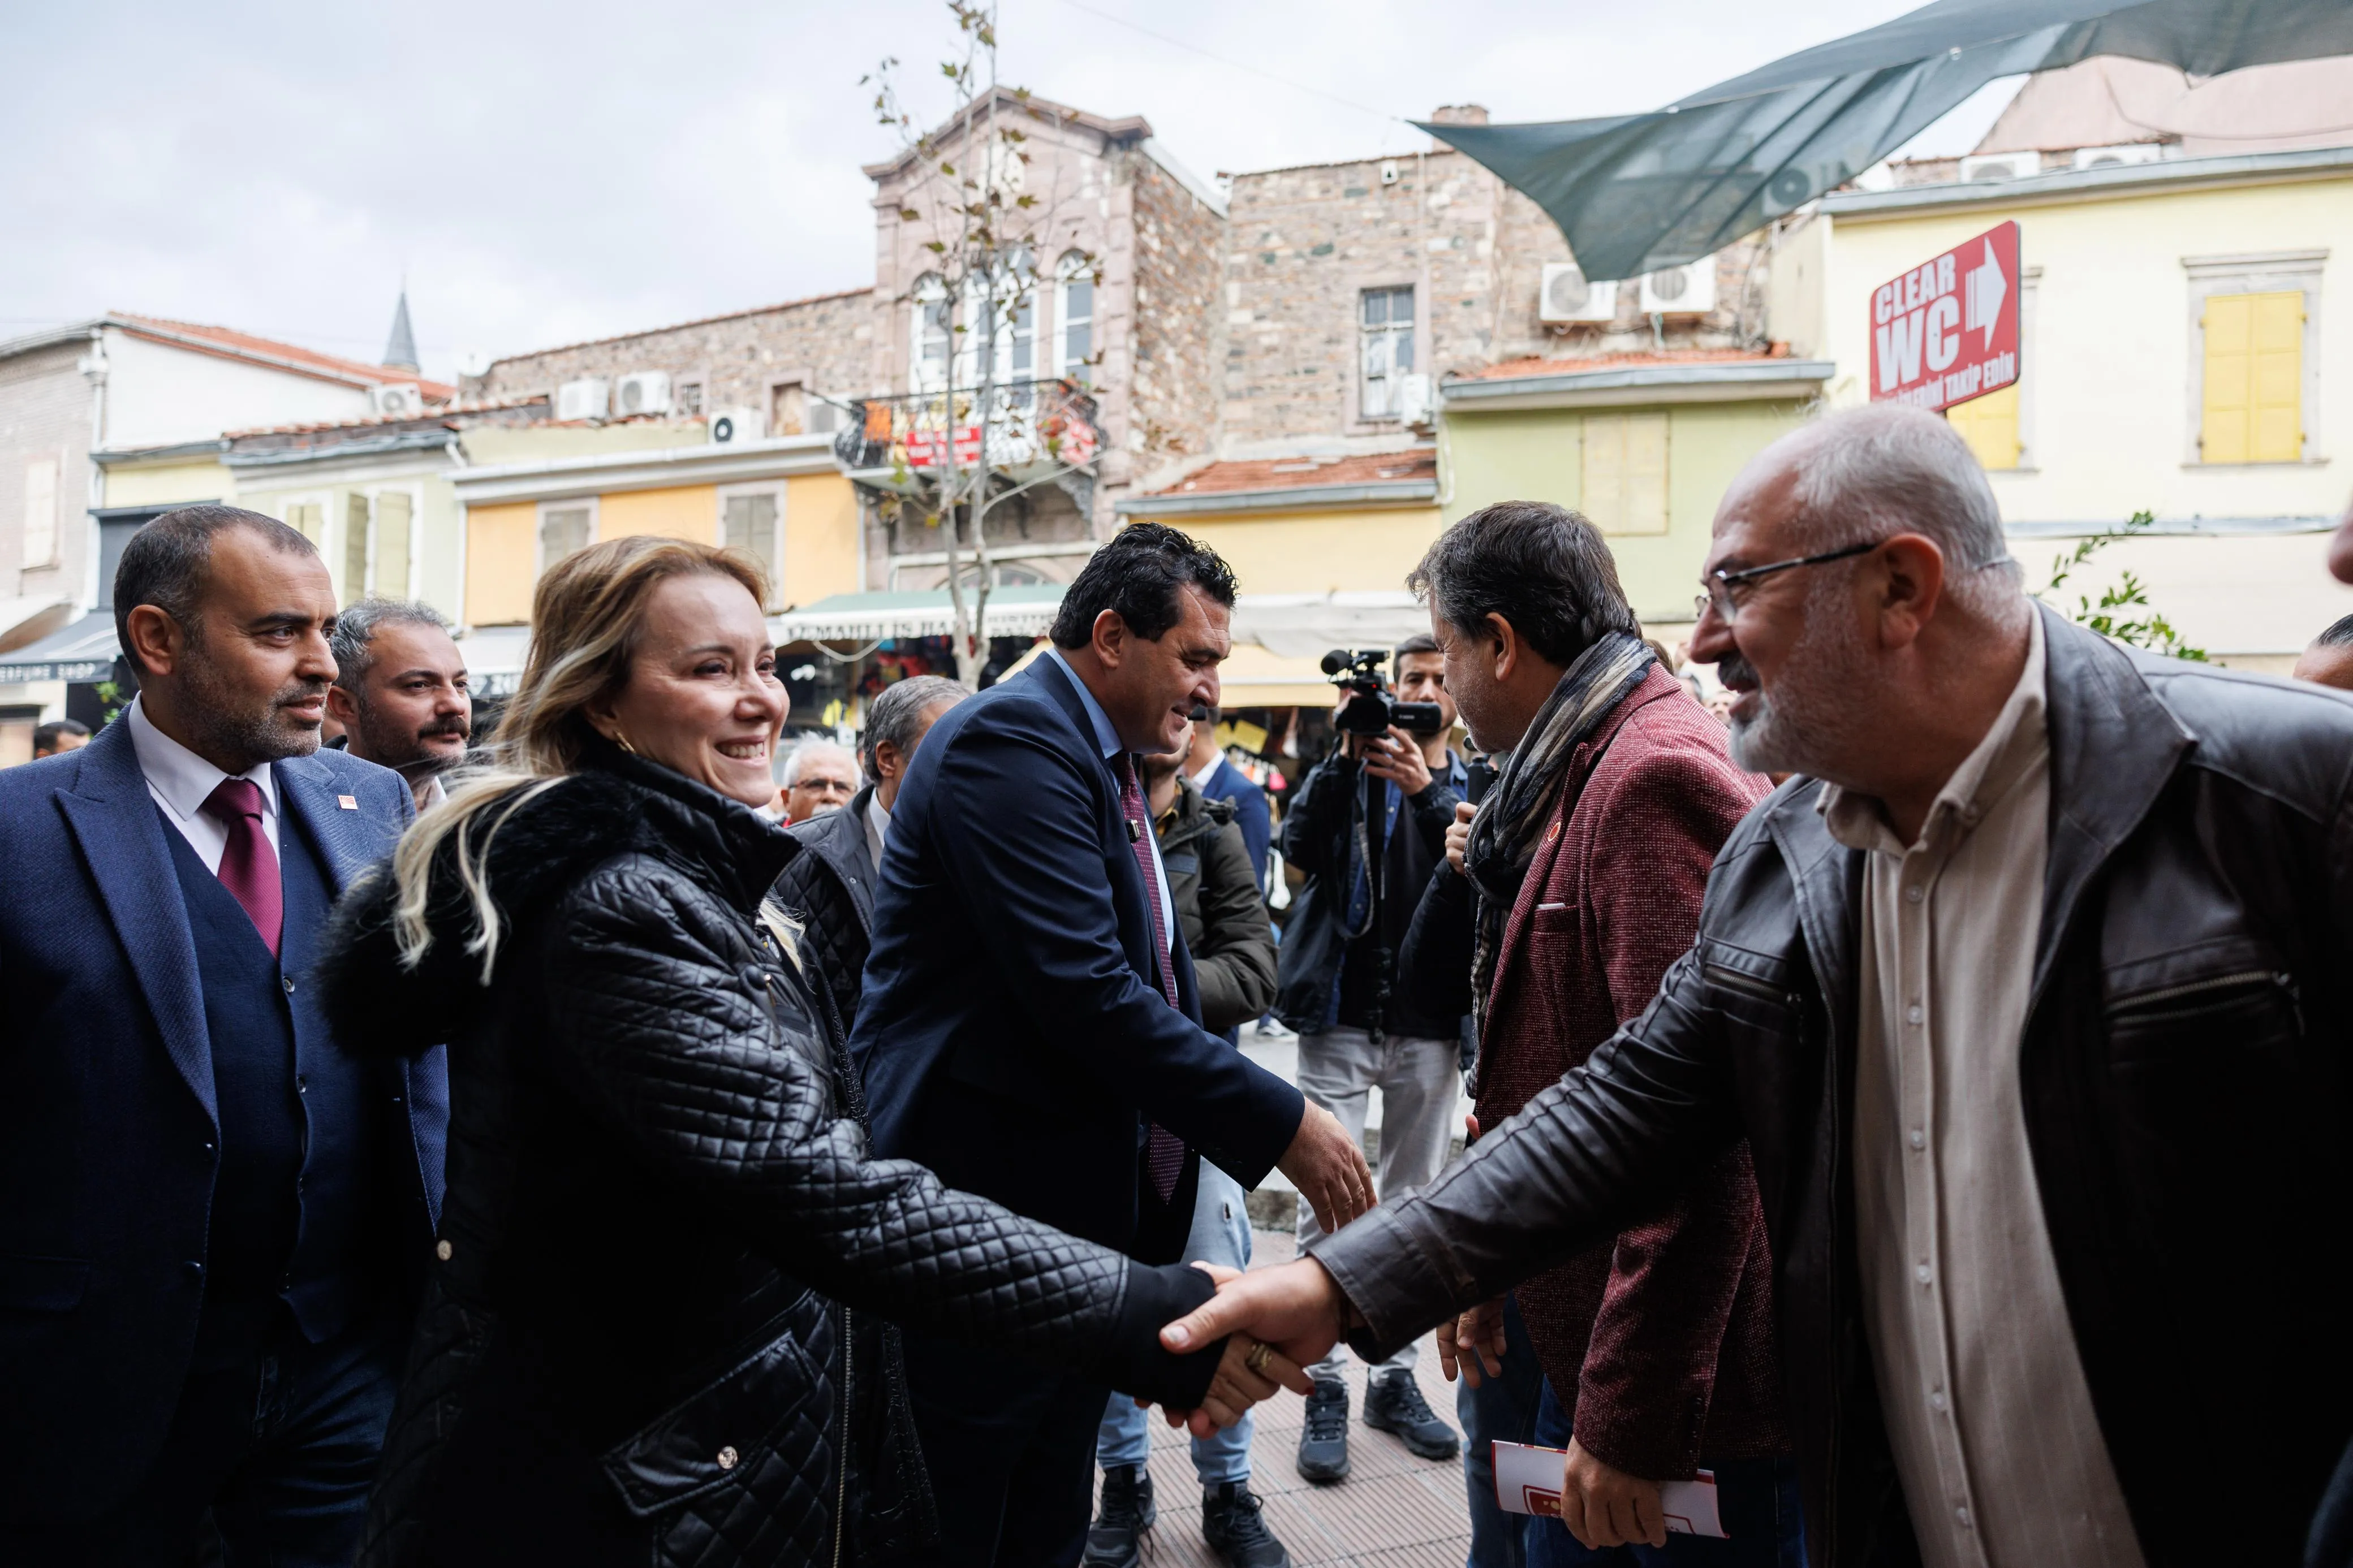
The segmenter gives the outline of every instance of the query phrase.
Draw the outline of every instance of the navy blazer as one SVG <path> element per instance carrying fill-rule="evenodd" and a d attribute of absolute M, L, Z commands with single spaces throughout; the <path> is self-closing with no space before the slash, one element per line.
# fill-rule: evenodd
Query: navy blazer
<path fill-rule="evenodd" d="M 0 772 L 0 1512 L 99 1513 L 115 1505 L 142 1478 L 160 1448 L 185 1374 L 199 1316 L 218 1136 L 211 1054 L 193 939 L 165 835 L 173 832 L 149 793 L 126 723 L 115 721 L 81 749 Z M 416 808 L 400 775 L 332 750 L 274 764 L 282 834 L 305 833 L 335 892 L 386 854 Z M 439 1207 L 448 1114 L 447 1066 L 440 1049 L 387 1069 L 382 1085 L 412 1134 L 414 1182 L 403 1205 L 420 1268 Z"/>
<path fill-rule="evenodd" d="M 1022 674 L 945 711 L 918 749 L 892 814 L 851 1051 L 864 1077 L 877 1153 L 922 1161 L 947 1182 L 1102 1244 L 1126 1249 L 1136 1237 L 1138 1152 L 1147 1123 L 1159 1122 L 1246 1186 L 1257 1185 L 1294 1138 L 1304 1107 L 1300 1092 L 1200 1026 L 1193 969 L 1179 932 L 1172 935 L 1180 1008 L 1170 1008 L 1155 979 L 1153 919 L 1120 807 L 1119 788 L 1073 684 L 1055 661 L 1042 658 Z"/>
<path fill-rule="evenodd" d="M 1242 836 L 1255 875 L 1263 885 L 1271 837 L 1271 815 L 1265 791 L 1223 756 L 1202 792 L 1206 799 L 1230 801 L 1235 806 L 1234 823 Z"/>

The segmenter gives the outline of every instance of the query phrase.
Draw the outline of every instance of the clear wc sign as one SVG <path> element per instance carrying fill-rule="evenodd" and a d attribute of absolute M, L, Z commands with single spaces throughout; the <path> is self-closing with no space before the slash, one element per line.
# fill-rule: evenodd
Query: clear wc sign
<path fill-rule="evenodd" d="M 1872 295 L 1872 399 L 1906 402 L 1934 412 L 2013 384 L 2020 375 L 2020 229 L 2013 220 L 1978 236 L 1881 285 Z"/>

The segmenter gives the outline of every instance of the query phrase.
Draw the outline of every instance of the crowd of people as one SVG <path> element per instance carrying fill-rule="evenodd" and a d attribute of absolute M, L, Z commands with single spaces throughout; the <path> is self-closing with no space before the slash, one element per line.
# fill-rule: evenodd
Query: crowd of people
<path fill-rule="evenodd" d="M 2353 1368 L 2329 1329 L 2343 1270 L 2327 1237 L 2345 1124 L 2346 931 L 2353 917 L 2353 616 L 2323 631 L 2285 681 L 2119 648 L 2029 597 L 1977 460 L 1941 418 L 1886 405 L 1822 417 L 1761 453 L 1722 499 L 1689 651 L 1731 694 L 1719 720 L 1643 636 L 1599 531 L 1557 506 L 1501 502 L 1447 528 L 1411 577 L 1431 627 L 1388 654 L 1399 723 L 1346 726 L 1275 823 L 1215 740 L 1235 579 L 1216 553 L 1166 526 L 1124 528 L 1068 585 L 1043 654 L 984 692 L 915 675 L 874 695 L 858 744 L 777 747 L 787 713 L 755 565 L 707 544 L 631 537 L 572 553 L 538 583 L 526 670 L 485 736 L 447 622 L 421 605 L 336 601 L 315 547 L 275 520 L 218 505 L 164 514 L 124 549 L 112 602 L 138 696 L 100 731 L 45 725 L 38 762 L 0 773 L 0 1563 L 156 1564 L 1130 1565 L 1155 1521 L 1147 1405 L 1188 1427 L 1208 1547 L 1234 1568 L 1290 1563 L 1251 1484 L 1251 1408 L 1285 1389 L 1306 1398 L 1298 1474 L 1338 1485 L 1351 1473 L 1345 1353 L 1366 1364 L 1363 1424 L 1465 1474 L 1472 1563 L 1986 1568 L 2353 1562 Z M 1552 1517 L 1505 1510 L 1492 1468 L 1498 1441 L 1559 1450 Z M 1296 1260 L 1252 1271 L 1247 1194 L 1278 1172 L 1298 1194 Z M 1672 1530 L 1663 1487 L 1710 1478 L 1725 1538 Z M 1269 1013 L 1298 1034 L 1295 1085 L 1237 1047 Z M 1461 1433 L 1424 1400 L 1414 1348 L 1431 1330 Z M 1264 896 L 1274 847 L 1302 881 L 1277 938 Z"/>

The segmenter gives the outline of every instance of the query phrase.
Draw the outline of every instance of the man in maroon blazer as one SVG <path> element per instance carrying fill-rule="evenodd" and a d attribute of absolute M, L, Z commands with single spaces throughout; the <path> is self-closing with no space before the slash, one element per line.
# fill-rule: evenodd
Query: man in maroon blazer
<path fill-rule="evenodd" d="M 1769 785 L 1728 761 L 1725 731 L 1641 640 L 1605 543 L 1586 519 L 1546 503 L 1506 502 L 1461 520 L 1439 539 L 1410 581 L 1429 601 L 1451 691 L 1476 746 L 1509 758 L 1475 819 L 1464 806 L 1410 941 L 1404 965 L 1419 976 L 1468 974 L 1481 1011 L 1481 1052 L 1473 1090 L 1479 1126 L 1495 1128 L 1646 1007 L 1668 966 L 1693 944 L 1709 868 L 1725 838 Z M 1546 1381 L 1535 1440 L 1568 1449 L 1562 1524 L 1533 1521 L 1530 1564 L 1614 1562 L 1622 1544 L 1666 1545 L 1658 1484 L 1710 1468 L 1740 1563 L 1802 1564 L 1796 1480 L 1780 1421 L 1766 1234 L 1746 1144 L 1717 1159 L 1665 1209 L 1520 1286 L 1514 1294 Z M 1455 1337 L 1501 1352 L 1501 1302 L 1465 1316 Z M 1664 1557 L 1725 1546 L 1678 1534 Z"/>

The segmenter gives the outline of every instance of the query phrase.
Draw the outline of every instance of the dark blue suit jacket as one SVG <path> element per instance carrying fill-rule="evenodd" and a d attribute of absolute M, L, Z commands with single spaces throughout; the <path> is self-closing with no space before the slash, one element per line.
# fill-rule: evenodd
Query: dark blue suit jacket
<path fill-rule="evenodd" d="M 89 1514 L 112 1508 L 141 1479 L 159 1449 L 185 1375 L 202 1299 L 218 1131 L 211 1054 L 193 939 L 165 836 L 173 832 L 148 792 L 126 722 L 115 721 L 79 751 L 0 771 L 0 1512 Z M 276 763 L 281 834 L 305 833 L 338 894 L 357 871 L 385 856 L 415 808 L 399 775 L 334 751 Z M 420 1266 L 439 1206 L 448 1113 L 447 1065 L 440 1050 L 385 1070 L 383 1093 L 397 1101 L 412 1138 L 414 1183 L 405 1207 Z"/>
<path fill-rule="evenodd" d="M 1235 807 L 1234 824 L 1241 833 L 1255 874 L 1263 886 L 1271 834 L 1271 811 L 1264 790 L 1222 756 L 1203 794 L 1206 799 L 1231 801 Z"/>
<path fill-rule="evenodd" d="M 944 712 L 917 752 L 892 815 L 852 1051 L 864 1078 L 877 1152 L 923 1162 L 947 1182 L 1104 1245 L 1128 1248 L 1138 1226 L 1138 1151 L 1147 1122 L 1161 1123 L 1248 1187 L 1261 1181 L 1294 1137 L 1304 1106 L 1299 1092 L 1200 1027 L 1192 964 L 1177 932 L 1173 947 L 1181 1010 L 1170 1008 L 1156 984 L 1152 916 L 1119 805 L 1119 788 L 1071 680 L 1052 659 L 1040 659 L 1023 674 Z"/>

